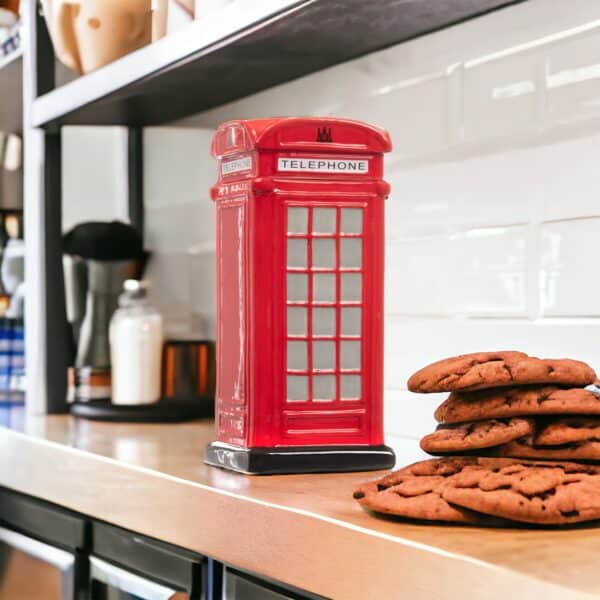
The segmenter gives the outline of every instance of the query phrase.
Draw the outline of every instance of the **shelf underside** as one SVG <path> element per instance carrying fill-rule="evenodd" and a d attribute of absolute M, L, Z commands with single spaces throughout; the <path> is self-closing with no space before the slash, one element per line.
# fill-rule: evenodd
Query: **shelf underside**
<path fill-rule="evenodd" d="M 202 111 L 315 71 L 331 66 L 522 0 L 320 0 L 305 0 L 301 2 L 278 2 L 254 3 L 246 15 L 226 14 L 220 19 L 194 22 L 187 28 L 38 98 L 33 107 L 34 125 L 44 127 L 69 124 L 105 125 L 158 125 Z"/>

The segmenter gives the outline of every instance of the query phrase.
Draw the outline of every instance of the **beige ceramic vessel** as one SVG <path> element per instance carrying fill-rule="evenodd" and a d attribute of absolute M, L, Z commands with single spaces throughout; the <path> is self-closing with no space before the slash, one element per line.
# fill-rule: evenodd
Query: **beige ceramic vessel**
<path fill-rule="evenodd" d="M 81 74 L 93 71 L 165 35 L 167 18 L 167 0 L 42 0 L 45 16 L 57 57 L 65 65 Z"/>

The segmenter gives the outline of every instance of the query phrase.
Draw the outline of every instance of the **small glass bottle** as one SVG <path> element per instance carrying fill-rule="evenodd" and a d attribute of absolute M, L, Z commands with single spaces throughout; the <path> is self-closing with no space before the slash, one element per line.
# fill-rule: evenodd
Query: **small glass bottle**
<path fill-rule="evenodd" d="M 115 312 L 111 320 L 109 333 L 111 353 L 112 385 L 112 403 L 116 405 L 131 405 L 148 404 L 158 401 L 160 397 L 161 371 L 161 358 L 163 342 L 163 320 L 161 314 L 148 303 L 147 294 L 149 285 L 146 281 L 126 280 L 123 285 L 124 290 L 119 299 L 119 307 Z"/>

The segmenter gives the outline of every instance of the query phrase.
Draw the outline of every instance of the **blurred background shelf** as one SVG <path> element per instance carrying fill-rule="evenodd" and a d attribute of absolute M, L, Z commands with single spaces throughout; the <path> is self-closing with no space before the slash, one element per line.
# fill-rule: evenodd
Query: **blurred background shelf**
<path fill-rule="evenodd" d="M 331 66 L 523 0 L 373 0 L 369 2 L 362 0 L 267 0 L 262 2 L 235 3 L 224 10 L 194 22 L 187 28 L 139 50 L 99 70 L 79 78 L 37 98 L 33 105 L 33 126 L 52 127 L 64 125 L 157 125 L 190 115 L 315 71 Z"/>
<path fill-rule="evenodd" d="M 22 130 L 23 110 L 22 93 L 23 49 L 19 47 L 6 55 L 0 57 L 0 211 L 11 210 L 21 211 L 23 204 L 22 193 L 21 145 L 20 136 Z M 2 215 L 0 215 L 0 223 L 3 227 Z"/>
<path fill-rule="evenodd" d="M 22 49 L 20 48 L 6 56 L 0 56 L 0 131 L 21 132 L 22 128 Z"/>

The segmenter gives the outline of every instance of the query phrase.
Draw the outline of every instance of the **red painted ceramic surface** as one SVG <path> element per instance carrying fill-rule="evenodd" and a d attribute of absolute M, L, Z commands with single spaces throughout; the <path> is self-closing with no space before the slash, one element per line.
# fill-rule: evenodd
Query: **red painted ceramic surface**
<path fill-rule="evenodd" d="M 241 447 L 382 445 L 384 226 L 384 203 L 390 187 L 383 179 L 383 154 L 392 148 L 387 132 L 360 122 L 329 118 L 283 118 L 279 119 L 228 122 L 219 128 L 214 138 L 212 151 L 219 163 L 218 183 L 211 189 L 217 212 L 217 440 Z"/>

